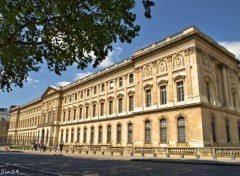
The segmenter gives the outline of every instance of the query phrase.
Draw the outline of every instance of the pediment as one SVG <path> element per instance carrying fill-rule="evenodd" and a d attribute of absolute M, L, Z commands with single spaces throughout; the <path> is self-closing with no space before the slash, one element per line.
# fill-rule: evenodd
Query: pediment
<path fill-rule="evenodd" d="M 48 86 L 48 87 L 44 92 L 42 95 L 42 97 L 52 94 L 58 91 L 58 88 L 52 86 Z"/>

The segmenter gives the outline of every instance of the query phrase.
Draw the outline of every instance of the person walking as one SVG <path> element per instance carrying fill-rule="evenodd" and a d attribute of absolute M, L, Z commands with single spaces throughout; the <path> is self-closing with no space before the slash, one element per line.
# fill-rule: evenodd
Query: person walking
<path fill-rule="evenodd" d="M 61 153 L 63 148 L 63 143 L 62 142 L 59 146 L 60 150 Z"/>

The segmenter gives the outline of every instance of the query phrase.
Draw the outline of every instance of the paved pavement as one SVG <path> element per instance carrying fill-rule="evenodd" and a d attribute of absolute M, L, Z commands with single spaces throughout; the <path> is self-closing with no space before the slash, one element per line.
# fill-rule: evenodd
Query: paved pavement
<path fill-rule="evenodd" d="M 3 171 L 19 171 L 20 175 L 32 176 L 33 175 L 41 175 L 74 176 L 99 176 L 122 175 L 126 176 L 135 175 L 145 176 L 143 175 L 169 176 L 173 175 L 190 176 L 227 176 L 225 175 L 234 176 L 239 176 L 240 170 L 239 160 L 231 160 L 229 159 L 225 161 L 207 160 L 170 159 L 165 159 L 146 157 L 141 157 L 119 156 L 101 155 L 70 153 L 57 154 L 48 152 L 45 153 L 28 151 L 21 152 L 0 152 L 0 176 Z"/>

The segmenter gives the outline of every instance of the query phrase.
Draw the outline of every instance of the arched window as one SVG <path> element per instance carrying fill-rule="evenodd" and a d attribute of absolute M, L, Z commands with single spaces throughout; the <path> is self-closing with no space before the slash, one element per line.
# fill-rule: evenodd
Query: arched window
<path fill-rule="evenodd" d="M 132 123 L 129 123 L 128 126 L 128 143 L 133 143 L 133 134 Z"/>
<path fill-rule="evenodd" d="M 210 91 L 210 83 L 208 82 L 206 82 L 206 86 L 207 98 L 210 103 L 211 96 Z"/>
<path fill-rule="evenodd" d="M 68 128 L 66 131 L 65 142 L 68 143 Z"/>
<path fill-rule="evenodd" d="M 213 117 L 211 119 L 211 136 L 212 142 L 216 142 L 216 132 L 215 121 Z"/>
<path fill-rule="evenodd" d="M 74 141 L 74 129 L 72 129 L 71 132 L 71 143 L 75 142 Z"/>
<path fill-rule="evenodd" d="M 117 127 L 117 143 L 121 143 L 121 124 L 118 124 Z"/>
<path fill-rule="evenodd" d="M 150 143 L 151 141 L 151 124 L 149 120 L 148 120 L 146 121 L 145 122 L 145 143 Z"/>
<path fill-rule="evenodd" d="M 185 142 L 186 141 L 185 126 L 185 121 L 184 117 L 179 117 L 177 121 L 178 127 L 178 142 Z"/>
<path fill-rule="evenodd" d="M 99 126 L 98 137 L 98 143 L 102 143 L 102 126 Z"/>
<path fill-rule="evenodd" d="M 160 142 L 165 142 L 163 143 L 167 142 L 167 122 L 165 118 L 164 118 L 160 120 Z"/>
<path fill-rule="evenodd" d="M 83 139 L 83 143 L 86 143 L 87 135 L 87 128 L 85 126 L 84 130 Z"/>
<path fill-rule="evenodd" d="M 226 130 L 227 142 L 231 142 L 230 133 L 229 120 L 227 120 L 225 121 L 226 125 Z"/>
<path fill-rule="evenodd" d="M 94 142 L 94 127 L 91 127 L 91 134 L 90 143 L 93 144 Z"/>
<path fill-rule="evenodd" d="M 112 126 L 108 125 L 107 130 L 107 143 L 111 143 L 111 127 Z"/>

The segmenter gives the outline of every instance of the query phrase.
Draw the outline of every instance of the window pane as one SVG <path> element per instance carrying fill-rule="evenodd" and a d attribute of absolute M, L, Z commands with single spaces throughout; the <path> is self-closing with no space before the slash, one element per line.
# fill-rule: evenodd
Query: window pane
<path fill-rule="evenodd" d="M 151 141 L 151 131 L 150 122 L 148 119 L 145 123 L 145 143 L 150 143 Z"/>
<path fill-rule="evenodd" d="M 177 100 L 180 101 L 184 101 L 184 88 L 183 81 L 179 82 L 177 82 Z"/>
<path fill-rule="evenodd" d="M 166 104 L 167 102 L 167 95 L 166 86 L 161 86 L 160 89 L 160 100 L 161 104 Z"/>
<path fill-rule="evenodd" d="M 117 127 L 117 143 L 121 143 L 121 126 L 120 123 Z"/>
<path fill-rule="evenodd" d="M 167 126 L 166 119 L 161 119 L 160 124 L 160 141 L 163 142 L 167 142 Z"/>
<path fill-rule="evenodd" d="M 178 141 L 181 142 L 185 142 L 186 141 L 185 134 L 185 119 L 183 117 L 179 117 L 178 120 Z"/>
<path fill-rule="evenodd" d="M 128 143 L 132 143 L 132 124 L 130 124 L 132 123 L 128 124 Z"/>

